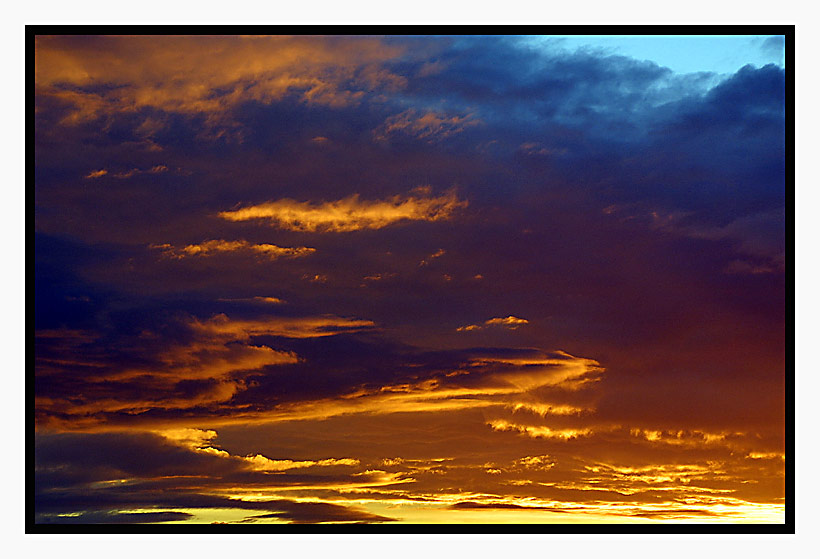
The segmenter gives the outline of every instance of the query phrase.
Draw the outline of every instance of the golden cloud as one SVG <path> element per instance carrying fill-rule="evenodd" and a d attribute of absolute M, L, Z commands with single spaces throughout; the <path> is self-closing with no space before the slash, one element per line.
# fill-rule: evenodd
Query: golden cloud
<path fill-rule="evenodd" d="M 229 241 L 219 239 L 217 240 L 209 240 L 199 244 L 191 244 L 181 248 L 177 248 L 169 244 L 163 244 L 151 245 L 151 248 L 162 249 L 163 255 L 173 258 L 180 259 L 193 256 L 210 256 L 216 253 L 245 252 L 255 253 L 273 260 L 281 258 L 296 258 L 306 256 L 315 252 L 316 248 L 306 247 L 282 247 L 271 244 L 252 244 L 245 240 Z"/>
<path fill-rule="evenodd" d="M 92 171 L 88 174 L 83 177 L 87 179 L 99 178 L 109 173 L 106 169 L 99 169 L 101 170 Z"/>
<path fill-rule="evenodd" d="M 342 333 L 350 333 L 370 329 L 375 326 L 374 321 L 339 317 L 331 315 L 312 317 L 272 317 L 256 320 L 233 320 L 223 314 L 219 314 L 206 321 L 193 320 L 190 325 L 194 330 L 208 335 L 247 340 L 252 336 L 261 336 L 266 335 L 293 338 L 312 338 L 330 336 Z"/>
<path fill-rule="evenodd" d="M 568 440 L 592 434 L 592 430 L 588 428 L 576 429 L 555 429 L 545 426 L 522 425 L 498 419 L 500 420 L 492 420 L 489 424 L 493 430 L 500 431 L 514 431 L 522 433 L 534 438 L 551 438 Z"/>
<path fill-rule="evenodd" d="M 430 259 L 424 259 L 419 263 L 419 267 L 427 266 L 432 260 L 440 257 L 447 253 L 444 249 L 439 249 L 439 250 L 432 254 L 428 257 Z"/>
<path fill-rule="evenodd" d="M 377 90 L 394 91 L 405 86 L 406 79 L 387 70 L 383 63 L 403 54 L 403 47 L 386 44 L 377 38 L 362 37 L 206 36 L 120 36 L 89 37 L 36 36 L 35 41 L 35 87 L 38 96 L 52 96 L 74 107 L 63 123 L 70 124 L 117 112 L 134 112 L 146 107 L 187 114 L 206 113 L 213 121 L 237 105 L 251 100 L 268 104 L 290 94 L 298 95 L 304 102 L 334 106 L 348 105 Z"/>
<path fill-rule="evenodd" d="M 243 416 L 242 421 L 272 422 L 327 418 L 351 414 L 376 414 L 436 412 L 450 410 L 496 407 L 500 409 L 532 405 L 523 402 L 528 391 L 546 386 L 575 391 L 579 383 L 595 382 L 602 370 L 596 361 L 572 356 L 563 352 L 555 352 L 553 357 L 538 351 L 540 357 L 522 358 L 480 358 L 466 364 L 471 369 L 460 373 L 470 375 L 473 369 L 478 379 L 469 386 L 462 386 L 435 379 L 370 388 L 366 387 L 333 398 L 288 404 L 251 416 Z M 573 415 L 576 408 L 569 406 L 555 406 L 555 415 Z M 503 367 L 499 370 L 493 370 L 498 365 Z"/>
<path fill-rule="evenodd" d="M 345 232 L 366 229 L 379 229 L 400 221 L 438 221 L 450 218 L 457 209 L 466 207 L 469 202 L 459 200 L 453 190 L 439 197 L 428 197 L 420 194 L 430 191 L 425 189 L 417 190 L 418 195 L 404 196 L 397 195 L 386 200 L 368 201 L 360 199 L 358 193 L 337 201 L 315 204 L 287 199 L 272 201 L 231 211 L 220 212 L 219 217 L 231 221 L 266 220 L 275 226 L 295 231 L 312 232 Z"/>
<path fill-rule="evenodd" d="M 89 386 L 87 394 L 80 398 L 38 397 L 35 403 L 38 412 L 47 416 L 67 414 L 75 416 L 123 411 L 137 413 L 154 409 L 187 409 L 226 401 L 247 388 L 244 378 L 249 373 L 270 366 L 298 363 L 299 358 L 295 353 L 249 343 L 253 336 L 271 335 L 293 338 L 315 338 L 370 329 L 375 324 L 371 321 L 330 316 L 310 317 L 275 317 L 262 320 L 235 321 L 221 313 L 207 320 L 191 319 L 186 325 L 193 335 L 192 339 L 173 344 L 155 356 L 156 365 L 123 368 L 100 357 L 96 363 L 91 355 L 84 366 L 90 369 L 84 377 Z M 77 366 L 76 363 L 47 362 L 38 364 L 37 375 L 58 374 L 67 366 Z M 196 392 L 177 390 L 182 381 L 196 381 Z M 139 393 L 126 389 L 129 382 L 141 387 Z M 68 344 L 75 343 L 76 333 L 67 332 Z M 58 337 L 58 332 L 47 331 L 45 335 L 52 338 Z"/>
<path fill-rule="evenodd" d="M 482 329 L 488 326 L 494 326 L 503 327 L 509 329 L 517 329 L 519 326 L 530 323 L 528 320 L 510 315 L 504 318 L 498 317 L 489 319 L 484 322 L 483 325 L 473 324 L 463 326 L 456 328 L 456 331 L 469 331 Z"/>
<path fill-rule="evenodd" d="M 384 123 L 374 131 L 374 137 L 379 140 L 387 140 L 390 136 L 400 133 L 430 142 L 438 140 L 463 132 L 468 127 L 477 125 L 482 122 L 471 115 L 461 116 L 450 116 L 432 111 L 428 111 L 423 113 L 414 109 L 410 109 L 387 118 Z"/>
<path fill-rule="evenodd" d="M 215 431 L 192 428 L 185 428 L 181 429 L 161 429 L 154 432 L 174 444 L 193 451 L 222 458 L 241 461 L 246 468 L 254 471 L 269 472 L 315 467 L 346 466 L 358 466 L 361 461 L 351 458 L 328 458 L 317 460 L 272 459 L 260 454 L 252 454 L 245 456 L 232 455 L 228 452 L 213 445 L 213 440 L 219 434 Z"/>

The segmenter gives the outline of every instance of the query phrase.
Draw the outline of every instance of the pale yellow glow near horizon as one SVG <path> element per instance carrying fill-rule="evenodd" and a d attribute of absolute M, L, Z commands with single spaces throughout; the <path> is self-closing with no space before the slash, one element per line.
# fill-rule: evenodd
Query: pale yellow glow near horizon
<path fill-rule="evenodd" d="M 636 516 L 629 512 L 639 512 L 633 505 L 618 505 L 602 506 L 594 511 L 574 511 L 560 512 L 539 510 L 507 509 L 466 510 L 450 509 L 449 504 L 435 503 L 419 503 L 406 500 L 395 502 L 357 500 L 353 501 L 336 501 L 331 504 L 344 505 L 373 514 L 397 519 L 383 524 L 585 524 L 778 524 L 785 523 L 785 505 L 774 504 L 714 505 L 707 510 L 717 514 L 713 516 L 690 514 L 665 518 Z M 157 523 L 162 524 L 194 524 L 218 522 L 238 522 L 251 516 L 268 514 L 268 511 L 236 508 L 190 509 L 162 509 L 161 510 L 193 514 L 189 519 Z M 290 524 L 290 520 L 272 517 L 254 520 L 253 524 Z M 651 513 L 671 506 L 643 506 L 638 510 Z M 121 512 L 157 512 L 157 509 L 135 509 Z M 302 502 L 325 502 L 329 501 L 306 500 Z"/>

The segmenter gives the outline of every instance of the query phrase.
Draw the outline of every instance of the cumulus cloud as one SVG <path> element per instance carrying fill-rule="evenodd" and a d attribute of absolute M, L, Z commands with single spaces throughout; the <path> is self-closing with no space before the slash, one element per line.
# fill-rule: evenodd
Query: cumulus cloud
<path fill-rule="evenodd" d="M 254 253 L 272 260 L 276 260 L 280 258 L 297 258 L 306 256 L 315 252 L 316 248 L 306 247 L 281 247 L 276 245 L 264 243 L 260 244 L 254 244 L 244 240 L 229 241 L 220 239 L 205 241 L 198 244 L 192 244 L 179 248 L 173 246 L 169 244 L 159 244 L 151 245 L 152 248 L 161 250 L 163 255 L 177 259 L 196 256 L 196 257 L 209 256 L 219 253 L 228 253 L 241 252 Z"/>
<path fill-rule="evenodd" d="M 439 221 L 451 218 L 456 210 L 466 207 L 468 203 L 458 199 L 454 190 L 437 197 L 423 196 L 430 191 L 420 190 L 418 195 L 403 196 L 397 195 L 385 200 L 368 201 L 360 199 L 358 194 L 336 201 L 315 204 L 308 202 L 300 202 L 290 199 L 283 199 L 218 213 L 221 218 L 231 221 L 264 220 L 277 227 L 295 231 L 318 232 L 346 232 L 367 229 L 380 229 L 397 222 L 408 221 Z"/>

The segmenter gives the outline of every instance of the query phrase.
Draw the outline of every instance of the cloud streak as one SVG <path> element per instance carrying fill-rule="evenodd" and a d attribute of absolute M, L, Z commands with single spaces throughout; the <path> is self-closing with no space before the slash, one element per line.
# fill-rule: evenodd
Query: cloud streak
<path fill-rule="evenodd" d="M 387 118 L 384 123 L 373 132 L 374 136 L 377 140 L 385 141 L 397 135 L 406 135 L 429 142 L 438 142 L 450 136 L 463 132 L 467 127 L 479 125 L 481 121 L 470 115 L 462 116 L 449 116 L 431 111 L 421 112 L 411 108 L 403 112 Z"/>
<path fill-rule="evenodd" d="M 380 229 L 395 223 L 405 221 L 427 221 L 431 222 L 450 219 L 456 211 L 467 206 L 467 201 L 458 200 L 454 190 L 437 197 L 426 197 L 422 195 L 394 196 L 386 200 L 361 200 L 357 194 L 340 200 L 315 204 L 287 199 L 278 200 L 229 211 L 220 212 L 218 216 L 229 221 L 239 221 L 260 220 L 278 228 L 307 232 L 347 232 L 368 229 Z"/>
<path fill-rule="evenodd" d="M 206 257 L 221 253 L 252 253 L 273 260 L 284 258 L 300 258 L 316 252 L 316 248 L 306 247 L 282 247 L 272 244 L 253 244 L 244 240 L 229 241 L 220 239 L 215 239 L 196 244 L 190 244 L 180 248 L 167 244 L 151 245 L 151 248 L 161 250 L 163 255 L 171 258 L 180 259 L 191 257 Z"/>
<path fill-rule="evenodd" d="M 528 320 L 510 315 L 506 317 L 497 317 L 486 320 L 483 324 L 471 324 L 459 327 L 455 330 L 460 332 L 465 331 L 469 331 L 480 330 L 489 327 L 501 327 L 507 329 L 514 330 L 530 322 Z"/>

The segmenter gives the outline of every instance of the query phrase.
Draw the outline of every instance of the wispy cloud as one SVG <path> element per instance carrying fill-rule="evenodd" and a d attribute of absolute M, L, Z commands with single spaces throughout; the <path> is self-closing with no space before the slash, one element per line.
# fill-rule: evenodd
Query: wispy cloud
<path fill-rule="evenodd" d="M 169 168 L 165 165 L 156 165 L 146 169 L 133 168 L 126 171 L 121 171 L 116 173 L 110 174 L 112 177 L 120 179 L 126 179 L 141 174 L 155 174 L 168 172 Z M 99 178 L 106 175 L 109 175 L 109 171 L 106 169 L 102 169 L 93 171 L 83 177 L 89 179 Z"/>
<path fill-rule="evenodd" d="M 82 397 L 66 398 L 59 389 L 53 393 L 37 395 L 36 406 L 39 414 L 52 415 L 51 424 L 93 425 L 105 421 L 106 414 L 143 412 L 151 410 L 181 410 L 220 404 L 249 389 L 246 377 L 267 367 L 297 364 L 301 360 L 295 352 L 278 349 L 254 341 L 255 337 L 268 336 L 296 339 L 318 338 L 372 329 L 375 324 L 371 321 L 330 316 L 304 317 L 272 317 L 254 320 L 233 320 L 223 313 L 204 320 L 192 318 L 176 325 L 185 338 L 168 343 L 164 342 L 156 333 L 145 331 L 139 337 L 142 344 L 159 345 L 152 355 L 149 351 L 130 365 L 117 363 L 116 357 L 91 353 L 81 362 L 75 360 L 40 357 L 36 366 L 39 377 L 61 380 L 60 373 L 67 369 L 84 370 L 82 381 L 86 387 Z M 43 334 L 53 343 L 59 343 L 69 351 L 78 344 L 93 344 L 96 340 L 92 337 L 77 338 L 76 332 L 67 331 L 61 340 L 59 331 L 47 331 Z"/>
<path fill-rule="evenodd" d="M 219 253 L 246 252 L 253 253 L 274 260 L 281 258 L 294 258 L 303 257 L 314 253 L 316 249 L 308 247 L 282 247 L 271 244 L 253 244 L 244 240 L 229 241 L 221 239 L 217 240 L 210 240 L 197 244 L 192 244 L 177 248 L 169 244 L 150 245 L 152 248 L 161 250 L 163 255 L 178 259 L 189 257 L 204 257 Z"/>
<path fill-rule="evenodd" d="M 359 466 L 360 460 L 350 458 L 326 458 L 315 460 L 272 459 L 261 454 L 250 454 L 246 456 L 240 456 L 232 454 L 222 449 L 213 441 L 217 436 L 217 431 L 190 428 L 168 429 L 154 431 L 167 440 L 184 448 L 200 453 L 238 462 L 245 468 L 253 471 L 268 472 L 277 472 L 316 467 L 351 466 Z"/>
<path fill-rule="evenodd" d="M 252 320 L 233 320 L 222 313 L 204 321 L 195 319 L 189 324 L 195 331 L 206 332 L 210 334 L 235 336 L 239 339 L 246 339 L 252 336 L 279 336 L 289 338 L 312 338 L 330 336 L 342 333 L 350 333 L 375 328 L 375 322 L 368 320 L 340 317 L 331 315 L 311 317 L 274 317 Z"/>
<path fill-rule="evenodd" d="M 463 132 L 465 128 L 478 125 L 482 122 L 472 115 L 460 116 L 450 116 L 432 111 L 421 112 L 414 109 L 410 109 L 387 118 L 383 124 L 374 131 L 374 137 L 378 140 L 386 140 L 398 134 L 410 136 L 430 142 L 439 141 L 450 136 Z"/>
<path fill-rule="evenodd" d="M 219 301 L 238 302 L 248 302 L 264 304 L 274 304 L 278 305 L 287 303 L 284 300 L 276 297 L 268 296 L 253 296 L 255 297 L 233 298 L 220 298 Z"/>
<path fill-rule="evenodd" d="M 428 266 L 432 260 L 443 256 L 447 252 L 443 249 L 439 249 L 428 257 L 420 261 L 419 267 Z"/>
<path fill-rule="evenodd" d="M 457 328 L 456 331 L 471 331 L 483 329 L 489 327 L 500 327 L 513 330 L 529 322 L 528 320 L 510 315 L 506 317 L 497 317 L 486 320 L 483 324 L 471 324 L 463 326 Z"/>
<path fill-rule="evenodd" d="M 361 200 L 358 194 L 336 201 L 315 204 L 308 202 L 300 202 L 290 199 L 283 199 L 218 213 L 221 218 L 231 221 L 264 220 L 277 227 L 294 231 L 317 232 L 346 232 L 367 229 L 380 229 L 397 222 L 408 221 L 438 221 L 451 218 L 456 210 L 466 207 L 469 202 L 459 200 L 454 190 L 437 197 L 424 196 L 430 192 L 424 188 L 416 194 L 408 196 L 397 195 L 385 200 Z"/>

